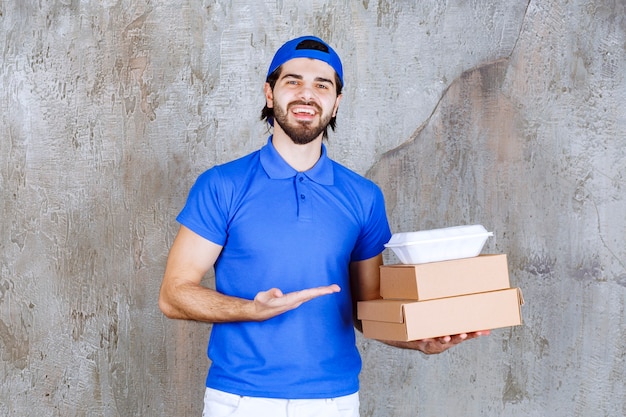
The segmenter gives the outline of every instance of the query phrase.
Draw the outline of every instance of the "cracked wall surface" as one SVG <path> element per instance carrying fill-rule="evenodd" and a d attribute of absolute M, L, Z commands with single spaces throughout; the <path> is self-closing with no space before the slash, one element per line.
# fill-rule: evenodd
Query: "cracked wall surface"
<path fill-rule="evenodd" d="M 361 395 L 361 416 L 626 416 L 626 215 L 625 189 L 626 154 L 626 6 L 622 0 L 586 1 L 327 1 L 117 1 L 0 2 L 0 416 L 200 416 L 210 325 L 166 320 L 155 303 L 167 253 L 177 228 L 174 220 L 195 177 L 206 168 L 250 152 L 265 143 L 268 130 L 257 120 L 263 105 L 262 82 L 273 53 L 286 39 L 310 32 L 327 39 L 343 57 L 346 83 L 336 131 L 329 136 L 329 154 L 340 162 L 376 181 L 384 191 L 391 226 L 395 232 L 477 223 L 494 232 L 484 251 L 508 254 L 512 284 L 524 290 L 523 326 L 495 331 L 436 357 L 398 350 L 361 337 L 357 339 L 364 361 Z M 386 263 L 397 261 L 385 252 Z"/>

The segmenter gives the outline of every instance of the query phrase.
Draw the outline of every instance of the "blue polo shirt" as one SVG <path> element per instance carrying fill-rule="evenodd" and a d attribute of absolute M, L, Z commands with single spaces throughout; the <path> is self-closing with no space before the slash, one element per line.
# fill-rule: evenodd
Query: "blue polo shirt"
<path fill-rule="evenodd" d="M 207 352 L 212 364 L 206 382 L 208 387 L 240 395 L 279 398 L 326 398 L 351 394 L 357 391 L 361 360 L 355 344 L 348 268 L 350 262 L 368 259 L 382 252 L 391 235 L 387 221 L 382 193 L 375 184 L 328 158 L 325 146 L 317 165 L 305 172 L 298 172 L 285 162 L 274 148 L 270 137 L 267 144 L 259 150 L 234 161 L 212 168 L 200 175 L 190 192 L 187 202 L 176 220 L 201 236 L 224 247 L 215 265 L 216 290 L 225 294 L 252 300 L 258 292 L 275 287 L 287 292 L 336 283 L 341 287 L 341 292 L 314 299 L 293 310 L 262 322 L 214 323 Z"/>

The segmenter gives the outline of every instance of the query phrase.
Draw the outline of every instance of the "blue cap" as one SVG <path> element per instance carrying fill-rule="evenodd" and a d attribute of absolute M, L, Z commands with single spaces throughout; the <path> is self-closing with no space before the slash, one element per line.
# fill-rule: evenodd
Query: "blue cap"
<path fill-rule="evenodd" d="M 330 65 L 335 71 L 344 86 L 343 75 L 343 71 L 341 61 L 337 53 L 325 42 L 319 38 L 312 36 L 303 36 L 289 41 L 279 48 L 274 57 L 271 63 L 267 74 L 267 78 L 279 67 L 286 62 L 295 58 L 310 58 L 322 61 Z"/>

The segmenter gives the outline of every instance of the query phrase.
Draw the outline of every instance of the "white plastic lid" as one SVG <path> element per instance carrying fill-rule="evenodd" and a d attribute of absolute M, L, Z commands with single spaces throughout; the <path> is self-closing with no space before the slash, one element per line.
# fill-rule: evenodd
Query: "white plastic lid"
<path fill-rule="evenodd" d="M 444 228 L 418 231 L 414 232 L 406 232 L 393 234 L 390 240 L 385 246 L 390 248 L 415 244 L 463 238 L 467 238 L 485 236 L 493 236 L 493 232 L 489 232 L 481 225 L 466 225 L 462 226 L 456 226 Z"/>

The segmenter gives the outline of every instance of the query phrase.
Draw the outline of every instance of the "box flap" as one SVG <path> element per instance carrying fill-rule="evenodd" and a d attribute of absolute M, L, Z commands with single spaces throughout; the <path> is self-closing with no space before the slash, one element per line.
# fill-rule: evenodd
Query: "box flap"
<path fill-rule="evenodd" d="M 403 305 L 406 301 L 398 300 L 389 300 L 377 299 L 379 300 L 363 301 L 357 303 L 357 318 L 360 320 L 367 320 L 391 323 L 404 323 Z"/>
<path fill-rule="evenodd" d="M 362 320 L 363 328 L 362 328 L 364 337 L 380 340 L 399 340 L 406 341 L 408 338 L 406 326 L 402 323 L 393 323 L 374 321 Z"/>

